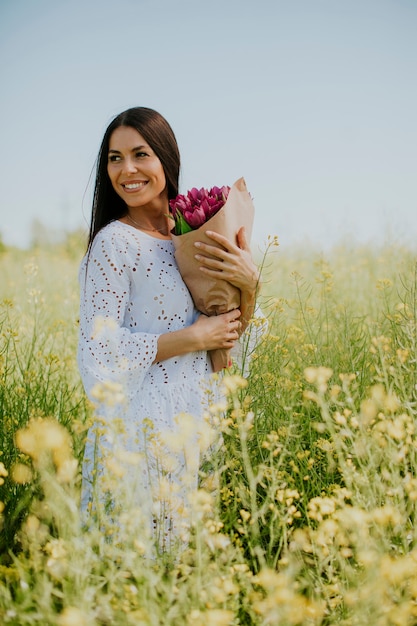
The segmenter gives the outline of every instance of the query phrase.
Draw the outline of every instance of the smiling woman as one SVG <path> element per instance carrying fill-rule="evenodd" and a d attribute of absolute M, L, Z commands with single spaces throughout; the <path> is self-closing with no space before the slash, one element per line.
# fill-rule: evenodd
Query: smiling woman
<path fill-rule="evenodd" d="M 199 457 L 198 432 L 203 423 L 207 382 L 213 369 L 207 352 L 217 349 L 232 349 L 239 338 L 241 327 L 239 309 L 211 317 L 199 314 L 177 266 L 170 231 L 169 201 L 177 197 L 180 159 L 175 137 L 167 121 L 153 109 L 138 107 L 124 112 L 114 119 L 105 133 L 99 154 L 88 249 L 80 269 L 81 302 L 80 309 L 79 368 L 87 394 L 95 404 L 97 419 L 88 434 L 83 468 L 82 505 L 85 511 L 99 511 L 108 503 L 115 517 L 117 500 L 123 491 L 130 503 L 147 512 L 144 530 L 148 529 L 158 547 L 163 550 L 178 537 L 189 489 L 196 486 Z M 199 261 L 205 272 L 216 277 L 225 277 L 242 292 L 241 301 L 246 310 L 254 308 L 257 272 L 244 235 L 235 244 L 213 232 L 209 237 L 223 247 L 206 245 Z M 155 452 L 155 440 L 178 436 L 178 422 L 175 417 L 181 414 L 192 416 L 194 437 L 191 447 L 180 451 L 168 468 L 164 467 L 165 449 L 162 445 L 162 457 Z M 116 458 L 123 484 L 113 491 L 106 486 L 106 474 Z M 139 465 L 128 465 L 129 454 L 140 458 Z M 222 261 L 213 268 L 213 258 Z M 176 501 L 166 495 L 176 492 Z"/>
<path fill-rule="evenodd" d="M 125 202 L 128 210 L 125 217 L 120 221 L 130 222 L 144 230 L 163 233 L 167 237 L 170 227 L 168 214 L 164 211 L 168 200 L 165 174 L 161 162 L 152 149 L 145 141 L 143 137 L 132 127 L 121 126 L 112 133 L 109 144 L 107 171 L 114 190 Z"/>
<path fill-rule="evenodd" d="M 130 184 L 147 182 L 147 178 L 137 180 L 133 178 L 141 173 L 141 166 L 146 168 L 145 162 L 153 161 L 154 166 L 162 168 L 162 175 L 165 180 L 167 199 L 175 198 L 178 192 L 178 182 L 180 167 L 180 156 L 175 136 L 168 122 L 155 110 L 144 107 L 137 107 L 123 112 L 113 119 L 106 131 L 98 155 L 96 183 L 94 193 L 92 217 L 89 238 L 89 248 L 99 230 L 113 220 L 123 218 L 128 214 L 127 195 Z M 164 214 L 168 214 L 168 207 Z"/>

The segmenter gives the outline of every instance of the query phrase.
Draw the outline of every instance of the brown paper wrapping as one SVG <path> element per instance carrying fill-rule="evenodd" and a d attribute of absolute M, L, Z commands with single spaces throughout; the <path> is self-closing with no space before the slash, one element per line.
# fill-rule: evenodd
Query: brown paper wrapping
<path fill-rule="evenodd" d="M 211 230 L 223 235 L 233 242 L 237 244 L 237 234 L 241 227 L 245 226 L 247 241 L 251 238 L 254 215 L 254 206 L 243 177 L 239 178 L 230 189 L 225 205 L 199 229 L 180 235 L 171 234 L 175 249 L 175 257 L 182 277 L 190 292 L 196 307 L 199 311 L 209 316 L 227 312 L 240 306 L 240 290 L 224 280 L 210 278 L 200 271 L 200 262 L 195 259 L 196 249 L 193 243 L 201 241 L 210 245 L 220 247 L 205 235 L 205 231 Z M 210 351 L 211 360 L 215 372 L 229 365 L 230 358 L 229 350 L 219 350 Z"/>

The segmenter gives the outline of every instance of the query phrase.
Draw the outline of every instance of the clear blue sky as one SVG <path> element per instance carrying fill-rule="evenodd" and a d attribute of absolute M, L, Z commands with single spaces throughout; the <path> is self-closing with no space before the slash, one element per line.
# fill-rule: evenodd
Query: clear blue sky
<path fill-rule="evenodd" d="M 308 239 L 325 248 L 348 234 L 362 241 L 383 239 L 388 229 L 393 238 L 417 240 L 417 0 L 19 0 L 0 0 L 0 99 L 1 234 L 6 242 L 23 246 L 29 241 L 32 221 L 39 218 L 51 230 L 88 225 L 91 190 L 84 196 L 103 133 L 112 116 L 131 106 L 142 105 L 158 109 L 171 123 L 179 141 L 183 162 L 181 188 L 230 184 L 243 175 L 256 204 L 254 240 L 263 242 L 268 234 L 278 235 L 282 246 Z"/>

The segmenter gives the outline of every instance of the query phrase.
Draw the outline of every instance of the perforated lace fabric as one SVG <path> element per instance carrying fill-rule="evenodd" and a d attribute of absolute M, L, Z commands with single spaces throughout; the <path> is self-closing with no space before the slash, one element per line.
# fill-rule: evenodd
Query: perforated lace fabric
<path fill-rule="evenodd" d="M 171 241 L 158 239 L 119 221 L 112 221 L 96 235 L 89 254 L 83 259 L 80 269 L 80 327 L 78 357 L 79 370 L 87 394 L 96 406 L 96 414 L 102 431 L 98 439 L 96 428 L 91 428 L 88 435 L 83 466 L 82 507 L 87 510 L 93 503 L 97 478 L 108 474 L 108 466 L 103 459 L 103 449 L 118 455 L 119 471 L 124 486 L 135 483 L 133 498 L 143 507 L 145 499 L 149 499 L 149 488 L 160 468 L 156 457 L 149 454 L 144 433 L 152 423 L 152 433 L 177 433 L 176 415 L 187 413 L 198 423 L 202 420 L 205 393 L 203 382 L 209 378 L 211 367 L 207 352 L 195 352 L 154 363 L 159 335 L 184 328 L 193 323 L 198 315 L 188 290 L 181 277 L 174 258 L 174 249 Z M 187 461 L 182 451 L 170 466 L 170 471 L 162 470 L 163 475 L 174 481 L 184 473 Z M 142 454 L 141 463 L 129 464 L 122 452 Z M 155 510 L 155 504 L 149 501 L 149 506 Z M 198 447 L 194 446 L 194 454 L 198 455 Z"/>

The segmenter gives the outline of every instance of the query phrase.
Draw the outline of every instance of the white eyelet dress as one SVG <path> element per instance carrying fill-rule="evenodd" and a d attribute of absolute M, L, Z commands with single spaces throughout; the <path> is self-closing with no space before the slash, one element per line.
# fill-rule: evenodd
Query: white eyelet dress
<path fill-rule="evenodd" d="M 96 234 L 89 254 L 83 259 L 80 269 L 80 327 L 78 357 L 79 370 L 87 394 L 96 407 L 94 423 L 89 430 L 84 454 L 81 509 L 92 516 L 106 509 L 114 512 L 126 510 L 121 497 L 127 498 L 139 517 L 149 521 L 149 531 L 162 551 L 179 531 L 173 527 L 175 512 L 181 510 L 185 484 L 188 488 L 196 486 L 198 466 L 198 430 L 207 400 L 204 384 L 211 372 L 210 360 L 206 352 L 191 353 L 155 363 L 159 335 L 187 327 L 196 320 L 198 313 L 176 265 L 172 241 L 156 238 L 119 221 L 113 221 Z"/>

